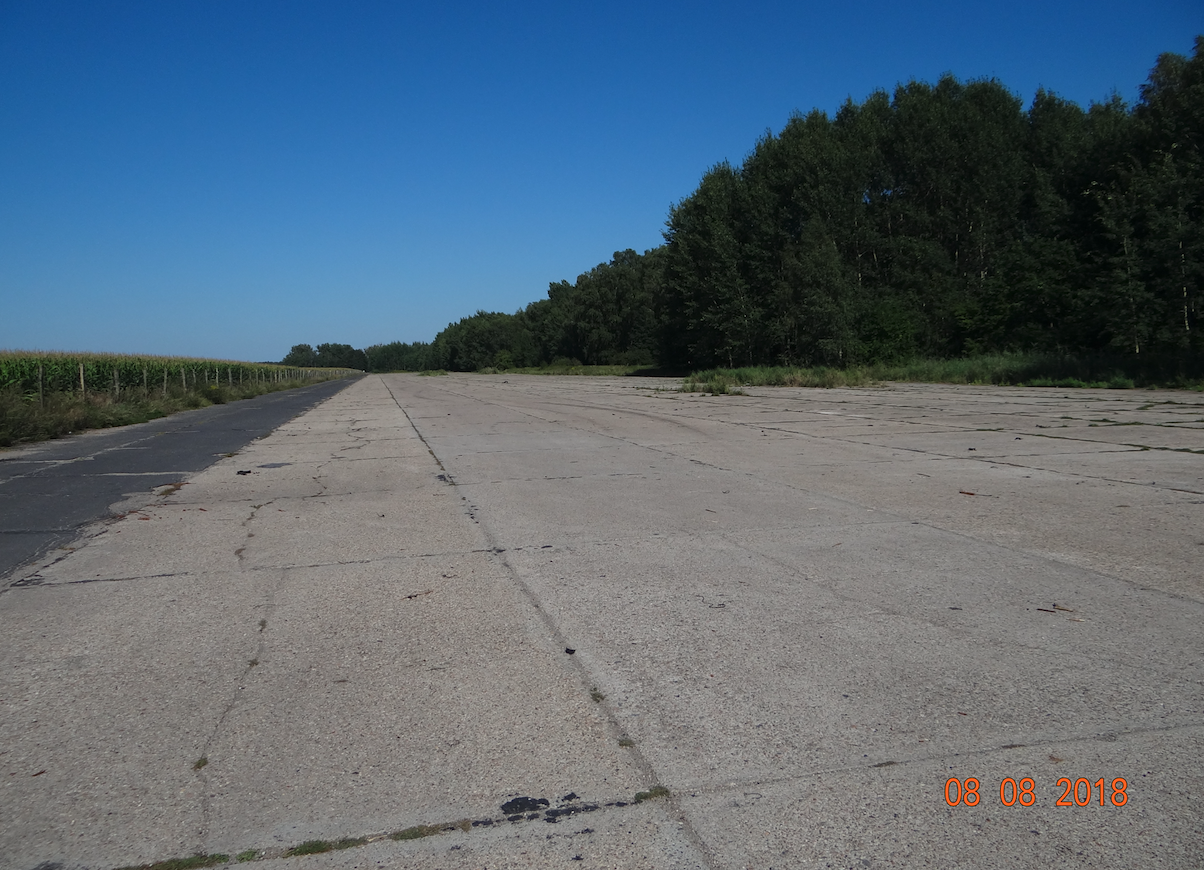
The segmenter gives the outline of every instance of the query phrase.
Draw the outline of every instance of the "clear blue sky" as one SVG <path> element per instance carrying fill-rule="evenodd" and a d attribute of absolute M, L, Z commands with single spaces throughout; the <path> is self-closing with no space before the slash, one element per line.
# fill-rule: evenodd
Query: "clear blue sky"
<path fill-rule="evenodd" d="M 1204 31 L 1204 5 L 1197 0 L 1134 2 L 835 2 L 452 3 L 183 0 L 144 2 L 0 0 L 0 348 L 141 352 L 255 360 L 280 359 L 294 343 L 342 342 L 361 347 L 383 342 L 429 340 L 446 324 L 479 309 L 513 311 L 545 295 L 549 281 L 570 280 L 621 249 L 657 246 L 669 206 L 692 192 L 706 168 L 724 159 L 739 163 L 766 129 L 780 130 L 793 110 L 826 109 L 910 79 L 996 77 L 1028 102 L 1039 85 L 1084 105 L 1117 92 L 1131 103 L 1159 52 L 1191 53 L 1193 36 Z"/>

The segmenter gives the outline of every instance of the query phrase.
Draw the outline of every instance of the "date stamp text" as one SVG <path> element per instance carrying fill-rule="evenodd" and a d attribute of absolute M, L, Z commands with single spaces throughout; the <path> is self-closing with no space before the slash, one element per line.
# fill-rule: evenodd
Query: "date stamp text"
<path fill-rule="evenodd" d="M 1055 802 L 1055 806 L 1068 806 L 1087 807 L 1097 800 L 1100 806 L 1124 807 L 1128 801 L 1128 781 L 1122 777 L 1113 778 L 1110 782 L 1104 777 L 1093 781 L 1087 778 L 1072 779 L 1067 776 L 1057 779 L 1056 789 L 1061 791 Z M 1037 787 L 1033 778 L 1025 777 L 1018 780 L 1008 776 L 1000 782 L 998 790 L 999 801 L 1002 805 L 1010 807 L 1017 805 L 1031 807 L 1037 803 Z M 982 784 L 977 778 L 969 777 L 964 779 L 949 778 L 944 785 L 944 798 L 949 807 L 966 806 L 977 806 L 982 799 Z"/>

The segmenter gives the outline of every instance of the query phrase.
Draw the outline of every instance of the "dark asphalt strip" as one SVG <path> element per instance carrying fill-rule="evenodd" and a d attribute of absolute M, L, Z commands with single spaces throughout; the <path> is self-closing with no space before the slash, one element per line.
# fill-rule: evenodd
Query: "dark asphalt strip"
<path fill-rule="evenodd" d="M 186 478 L 270 432 L 353 383 L 351 379 L 342 379 L 182 413 L 146 423 L 84 433 L 51 442 L 0 452 L 0 578 L 6 578 L 15 569 L 74 539 L 84 526 L 110 515 L 110 507 L 128 495 L 142 493 Z"/>

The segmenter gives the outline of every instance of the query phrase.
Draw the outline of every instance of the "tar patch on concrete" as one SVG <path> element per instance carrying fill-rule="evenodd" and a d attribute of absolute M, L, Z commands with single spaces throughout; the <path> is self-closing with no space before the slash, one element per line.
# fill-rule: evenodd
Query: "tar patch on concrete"
<path fill-rule="evenodd" d="M 517 797 L 501 805 L 502 812 L 507 816 L 518 813 L 537 812 L 551 804 L 547 798 L 533 798 L 524 796 L 522 797 Z"/>

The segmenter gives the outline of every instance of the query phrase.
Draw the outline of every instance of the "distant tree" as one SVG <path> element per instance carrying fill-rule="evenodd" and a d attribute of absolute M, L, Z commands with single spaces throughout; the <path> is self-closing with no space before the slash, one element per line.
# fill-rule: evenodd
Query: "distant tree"
<path fill-rule="evenodd" d="M 451 324 L 437 335 L 431 346 L 430 359 L 434 367 L 459 371 L 475 371 L 483 368 L 537 365 L 539 361 L 536 342 L 521 312 L 513 315 L 496 312 L 479 311 L 474 315 Z"/>
<path fill-rule="evenodd" d="M 298 367 L 313 367 L 318 365 L 316 352 L 312 346 L 308 344 L 299 344 L 293 346 L 289 352 L 280 363 L 284 365 Z"/>
<path fill-rule="evenodd" d="M 368 360 L 365 352 L 346 344 L 324 343 L 317 346 L 317 365 L 321 367 L 358 369 L 365 372 L 369 367 Z"/>
<path fill-rule="evenodd" d="M 549 287 L 549 298 L 560 304 L 562 336 L 558 355 L 576 358 L 587 364 L 652 363 L 656 345 L 656 316 L 653 299 L 659 287 L 659 255 L 651 251 L 641 255 L 629 249 L 614 254 L 612 259 L 579 276 L 574 286 L 562 281 Z"/>
<path fill-rule="evenodd" d="M 750 260 L 743 240 L 748 225 L 746 191 L 742 174 L 725 162 L 715 166 L 705 174 L 697 191 L 671 209 L 666 231 L 665 296 L 662 309 L 661 350 L 663 359 L 695 367 L 742 364 L 758 361 L 757 342 L 762 334 L 761 311 L 751 293 L 743 266 Z"/>
<path fill-rule="evenodd" d="M 1133 179 L 1140 192 L 1137 197 L 1137 221 L 1141 229 L 1138 244 L 1142 252 L 1143 278 L 1159 301 L 1163 316 L 1155 331 L 1158 348 L 1177 351 L 1204 351 L 1204 337 L 1200 336 L 1204 289 L 1204 36 L 1196 36 L 1192 58 L 1170 53 L 1161 55 L 1141 91 L 1140 100 L 1134 110 L 1137 147 L 1141 161 L 1140 178 Z"/>
<path fill-rule="evenodd" d="M 369 370 L 373 372 L 421 371 L 431 368 L 429 361 L 431 344 L 423 342 L 409 343 L 393 342 L 388 344 L 371 346 L 365 350 Z"/>
<path fill-rule="evenodd" d="M 319 344 L 316 350 L 308 344 L 299 344 L 294 346 L 282 362 L 283 365 L 307 367 L 353 368 L 363 371 L 368 370 L 368 360 L 364 351 L 355 349 L 350 344 Z"/>

